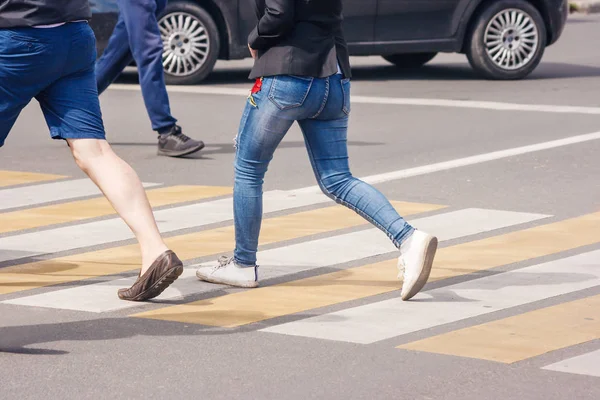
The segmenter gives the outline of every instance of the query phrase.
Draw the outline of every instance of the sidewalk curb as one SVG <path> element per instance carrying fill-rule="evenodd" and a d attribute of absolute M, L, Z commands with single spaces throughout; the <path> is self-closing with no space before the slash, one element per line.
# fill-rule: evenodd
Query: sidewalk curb
<path fill-rule="evenodd" d="M 600 1 L 592 1 L 588 0 L 576 1 L 569 1 L 570 11 L 572 13 L 581 13 L 585 14 L 600 13 Z"/>

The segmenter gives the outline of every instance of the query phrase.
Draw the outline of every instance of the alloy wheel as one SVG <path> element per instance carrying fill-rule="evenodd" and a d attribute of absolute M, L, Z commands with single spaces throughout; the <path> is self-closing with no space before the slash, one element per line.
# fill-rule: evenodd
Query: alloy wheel
<path fill-rule="evenodd" d="M 210 42 L 207 30 L 203 23 L 193 15 L 185 12 L 174 12 L 166 15 L 159 20 L 159 27 L 163 44 L 163 66 L 166 73 L 175 76 L 188 76 L 194 73 L 200 69 L 207 59 L 210 48 Z"/>
<path fill-rule="evenodd" d="M 506 70 L 516 70 L 521 68 L 528 64 L 534 57 L 539 45 L 539 31 L 531 16 L 524 11 L 519 9 L 508 9 L 500 12 L 494 16 L 488 24 L 485 31 L 484 42 L 487 54 L 495 65 Z"/>

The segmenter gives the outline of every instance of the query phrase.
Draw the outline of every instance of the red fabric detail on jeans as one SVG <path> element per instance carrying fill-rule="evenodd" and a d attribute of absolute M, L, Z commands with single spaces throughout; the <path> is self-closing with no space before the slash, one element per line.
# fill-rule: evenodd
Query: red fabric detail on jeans
<path fill-rule="evenodd" d="M 251 92 L 253 94 L 260 92 L 262 87 L 262 78 L 257 78 Z"/>

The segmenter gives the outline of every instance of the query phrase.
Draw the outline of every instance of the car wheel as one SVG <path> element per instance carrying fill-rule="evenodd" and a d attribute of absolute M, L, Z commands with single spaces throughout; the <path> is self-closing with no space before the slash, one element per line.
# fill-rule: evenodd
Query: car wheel
<path fill-rule="evenodd" d="M 218 28 L 209 13 L 197 5 L 189 2 L 170 2 L 159 20 L 159 26 L 164 47 L 163 56 L 163 65 L 167 84 L 181 85 L 198 83 L 205 79 L 213 69 L 218 57 L 220 49 L 220 41 Z"/>
<path fill-rule="evenodd" d="M 538 65 L 542 58 L 546 45 L 547 34 L 545 24 L 538 10 L 528 2 L 523 0 L 501 0 L 491 4 L 482 11 L 476 19 L 468 41 L 467 56 L 472 67 L 480 74 L 488 79 L 505 80 L 522 79 L 531 73 Z"/>
<path fill-rule="evenodd" d="M 407 69 L 411 69 L 418 68 L 422 66 L 433 59 L 438 53 L 433 52 L 431 53 L 420 53 L 398 54 L 389 55 L 383 56 L 384 59 L 400 68 Z"/>

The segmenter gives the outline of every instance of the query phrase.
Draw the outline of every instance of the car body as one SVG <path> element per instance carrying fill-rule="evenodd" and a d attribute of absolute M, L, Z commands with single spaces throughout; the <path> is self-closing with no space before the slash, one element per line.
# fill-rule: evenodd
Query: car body
<path fill-rule="evenodd" d="M 521 79 L 530 74 L 540 62 L 545 48 L 558 40 L 564 28 L 568 12 L 568 0 L 344 0 L 344 31 L 351 55 L 359 56 L 380 55 L 401 68 L 414 68 L 423 65 L 439 52 L 464 53 L 477 72 L 489 79 Z M 200 82 L 211 72 L 217 59 L 228 60 L 250 57 L 247 47 L 247 36 L 256 24 L 253 0 L 171 0 L 159 21 L 165 45 L 164 65 L 167 81 L 172 84 L 191 84 Z M 96 34 L 99 52 L 103 50 L 117 19 L 116 0 L 92 0 L 93 11 L 92 26 Z"/>

